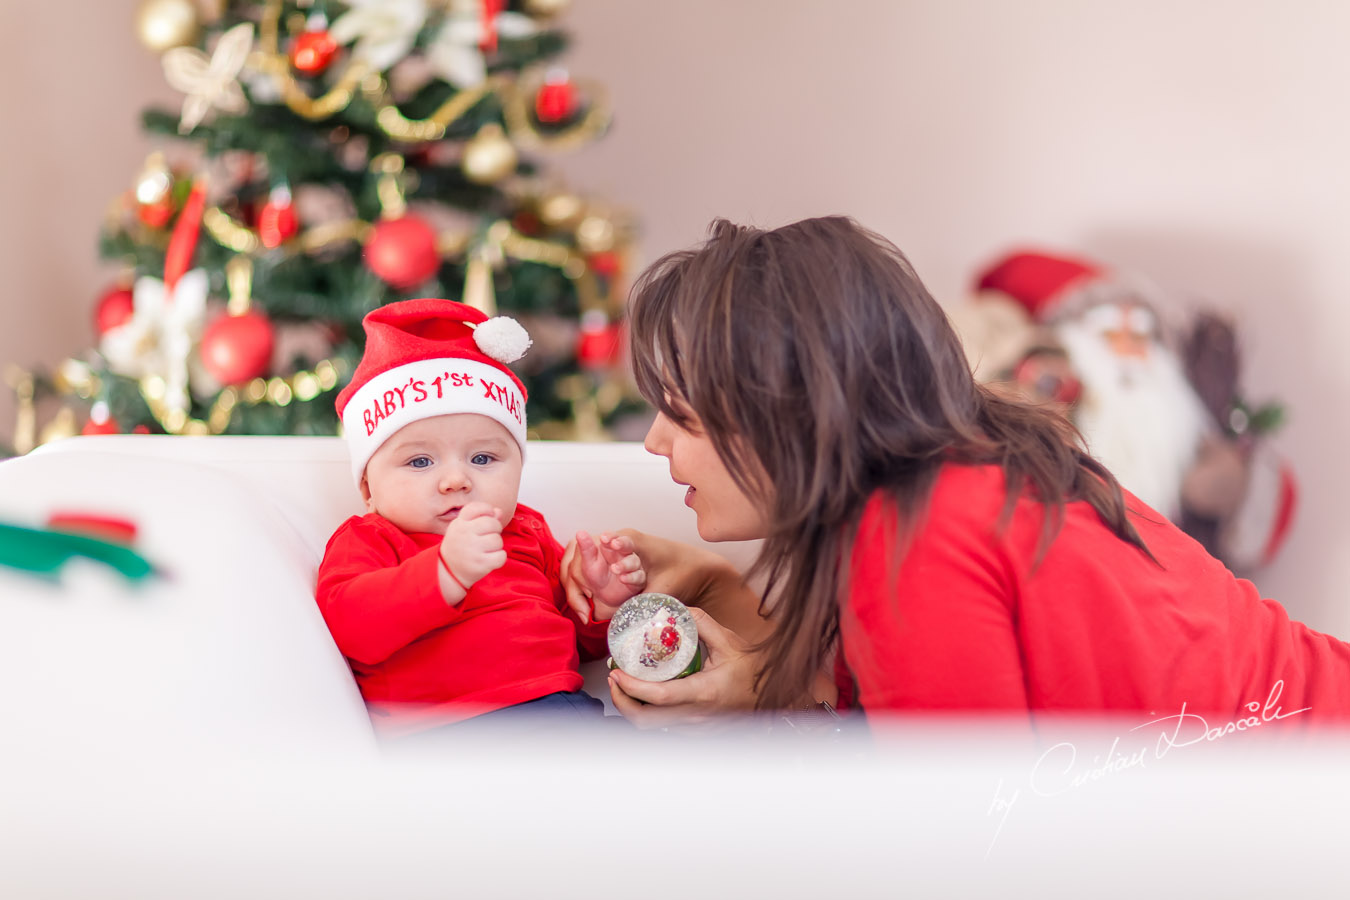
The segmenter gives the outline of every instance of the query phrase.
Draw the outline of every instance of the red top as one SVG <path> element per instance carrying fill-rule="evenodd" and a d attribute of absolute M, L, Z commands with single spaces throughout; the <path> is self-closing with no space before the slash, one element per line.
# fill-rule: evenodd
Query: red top
<path fill-rule="evenodd" d="M 538 513 L 521 504 L 503 532 L 507 563 L 473 585 L 459 606 L 449 606 L 441 595 L 437 571 L 440 534 L 406 534 L 378 514 L 349 518 L 330 539 L 319 572 L 316 600 L 340 651 L 347 657 L 379 732 L 390 735 L 409 733 L 561 691 L 579 691 L 584 680 L 578 671 L 578 647 L 588 659 L 605 654 L 607 621 L 579 626 L 566 603 L 560 583 L 561 548 Z"/>
<path fill-rule="evenodd" d="M 997 528 L 1007 489 L 1000 467 L 946 465 L 938 476 L 926 519 L 896 571 L 887 574 L 897 556 L 897 514 L 891 501 L 875 495 L 864 511 L 853 556 L 853 583 L 841 616 L 843 670 L 840 693 L 870 712 L 985 711 L 1139 712 L 1174 716 L 1183 708 L 1233 716 L 1309 709 L 1297 721 L 1350 716 L 1350 645 L 1291 621 L 1281 605 L 1260 597 L 1252 583 L 1237 578 L 1182 531 L 1127 493 L 1131 521 L 1161 566 L 1113 534 L 1085 501 L 1067 504 L 1063 526 L 1038 567 L 1032 568 L 1045 507 L 1023 496 L 1006 530 Z"/>

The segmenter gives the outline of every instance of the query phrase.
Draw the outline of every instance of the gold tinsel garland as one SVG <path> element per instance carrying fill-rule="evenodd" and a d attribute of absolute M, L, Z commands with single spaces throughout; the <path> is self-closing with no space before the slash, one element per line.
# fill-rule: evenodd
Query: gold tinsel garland
<path fill-rule="evenodd" d="M 239 387 L 223 387 L 204 419 L 192 418 L 183 410 L 169 408 L 164 402 L 165 384 L 162 378 L 152 375 L 140 379 L 137 386 L 152 415 L 166 433 L 178 435 L 221 435 L 228 426 L 233 409 L 240 404 L 286 406 L 294 400 L 309 401 L 336 388 L 346 367 L 342 360 L 321 360 L 310 370 L 300 371 L 286 377 L 256 378 Z M 19 402 L 19 415 L 15 438 L 16 451 L 24 452 L 36 445 L 35 393 L 32 374 L 14 367 L 7 373 Z M 85 364 L 71 359 L 57 371 L 53 380 L 57 394 L 91 400 L 101 389 L 101 379 Z"/>
<path fill-rule="evenodd" d="M 282 5 L 281 0 L 270 0 L 262 16 L 259 29 L 260 49 L 249 55 L 249 67 L 272 77 L 286 106 L 298 115 L 312 121 L 326 119 L 345 109 L 360 91 L 376 110 L 376 124 L 387 136 L 405 143 L 423 143 L 442 139 L 450 125 L 470 111 L 483 98 L 495 92 L 504 98 L 504 116 L 511 138 L 524 146 L 537 146 L 560 150 L 571 149 L 591 142 L 608 127 L 610 117 L 602 87 L 590 82 L 583 83 L 591 102 L 581 120 L 561 130 L 545 133 L 536 128 L 528 112 L 533 97 L 543 82 L 545 70 L 541 67 L 522 73 L 514 84 L 506 75 L 491 75 L 483 84 L 458 91 L 427 118 L 409 120 L 392 100 L 386 79 L 361 61 L 353 61 L 329 90 L 318 97 L 308 96 L 292 74 L 288 57 L 280 48 L 278 27 Z"/>

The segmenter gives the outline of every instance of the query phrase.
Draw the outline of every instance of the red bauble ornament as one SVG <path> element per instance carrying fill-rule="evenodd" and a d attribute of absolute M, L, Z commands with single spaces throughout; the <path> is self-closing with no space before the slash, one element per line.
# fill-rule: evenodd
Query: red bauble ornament
<path fill-rule="evenodd" d="M 239 385 L 265 374 L 269 368 L 274 345 L 274 329 L 269 319 L 262 313 L 252 310 L 241 315 L 228 315 L 218 318 L 205 329 L 200 344 L 200 353 L 203 365 L 208 373 L 223 385 Z"/>
<path fill-rule="evenodd" d="M 621 261 L 619 255 L 612 251 L 597 252 L 587 257 L 587 265 L 594 273 L 606 277 L 613 277 L 621 270 Z"/>
<path fill-rule="evenodd" d="M 307 75 L 317 75 L 327 68 L 336 56 L 339 47 L 335 39 L 324 29 L 304 31 L 293 40 L 290 47 L 289 56 L 292 65 L 297 71 Z"/>
<path fill-rule="evenodd" d="M 81 435 L 97 435 L 120 434 L 121 430 L 116 421 L 110 417 L 102 422 L 97 422 L 92 419 L 88 420 L 81 429 Z"/>
<path fill-rule="evenodd" d="M 298 220 L 289 190 L 283 189 L 274 190 L 267 201 L 258 212 L 256 227 L 262 244 L 269 249 L 274 249 L 298 233 Z"/>
<path fill-rule="evenodd" d="M 109 289 L 99 298 L 95 310 L 94 322 L 96 334 L 100 336 L 130 320 L 134 311 L 134 293 L 128 288 L 118 286 Z"/>
<path fill-rule="evenodd" d="M 406 289 L 422 283 L 434 275 L 441 262 L 436 247 L 436 233 L 424 220 L 411 215 L 406 215 L 398 219 L 380 221 L 374 225 L 372 232 L 365 244 L 364 255 L 367 266 L 380 278 L 395 288 Z"/>
<path fill-rule="evenodd" d="M 161 199 L 147 204 L 138 204 L 137 213 L 138 217 L 143 223 L 152 228 L 161 229 L 165 227 L 172 218 L 175 210 L 172 196 L 167 195 Z"/>
<path fill-rule="evenodd" d="M 542 230 L 542 224 L 538 216 L 531 212 L 526 210 L 522 210 L 514 215 L 512 219 L 512 224 L 515 229 L 523 234 L 530 236 L 538 235 Z"/>
<path fill-rule="evenodd" d="M 91 408 L 89 418 L 81 429 L 81 435 L 95 435 L 118 434 L 122 432 L 118 423 L 111 417 L 107 403 L 98 400 Z"/>
<path fill-rule="evenodd" d="M 625 330 L 622 323 L 610 323 L 603 313 L 596 314 L 588 313 L 583 317 L 581 331 L 577 342 L 576 354 L 579 364 L 587 368 L 604 368 L 615 364 L 622 354 L 625 337 Z"/>
<path fill-rule="evenodd" d="M 535 113 L 539 121 L 546 124 L 555 124 L 563 122 L 571 118 L 577 110 L 576 89 L 565 73 L 548 76 L 536 94 L 535 101 Z"/>

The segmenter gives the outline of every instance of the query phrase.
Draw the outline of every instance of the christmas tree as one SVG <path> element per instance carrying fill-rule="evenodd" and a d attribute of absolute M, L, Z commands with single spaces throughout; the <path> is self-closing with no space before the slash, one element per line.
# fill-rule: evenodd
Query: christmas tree
<path fill-rule="evenodd" d="M 256 2 L 144 0 L 136 15 L 137 36 L 162 59 L 167 80 L 185 96 L 180 110 L 147 110 L 143 125 L 161 144 L 109 211 L 99 252 L 122 265 L 126 275 L 96 301 L 97 347 L 46 372 L 9 374 L 20 400 L 15 450 L 76 431 L 190 434 L 333 434 L 339 427 L 332 402 L 360 359 L 363 314 L 390 301 L 421 296 L 449 297 L 522 320 L 536 344 L 517 369 L 528 389 L 532 437 L 587 439 L 603 437 L 605 424 L 639 407 L 622 373 L 621 279 L 632 231 L 618 211 L 577 195 L 541 173 L 537 160 L 549 152 L 579 147 L 602 135 L 610 118 L 599 86 L 574 80 L 555 63 L 567 44 L 555 21 L 568 0 L 304 0 Z M 51 397 L 59 410 L 39 431 L 36 412 Z"/>

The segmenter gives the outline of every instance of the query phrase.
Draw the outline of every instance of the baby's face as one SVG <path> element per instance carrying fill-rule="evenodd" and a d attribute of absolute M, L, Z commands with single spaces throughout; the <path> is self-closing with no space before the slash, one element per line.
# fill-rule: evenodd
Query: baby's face
<path fill-rule="evenodd" d="M 500 509 L 503 525 L 514 515 L 523 463 L 521 450 L 506 428 L 491 418 L 471 413 L 432 416 L 404 426 L 378 448 L 370 460 L 360 486 L 368 511 L 380 514 L 405 532 L 442 534 L 465 505 L 478 500 Z"/>

